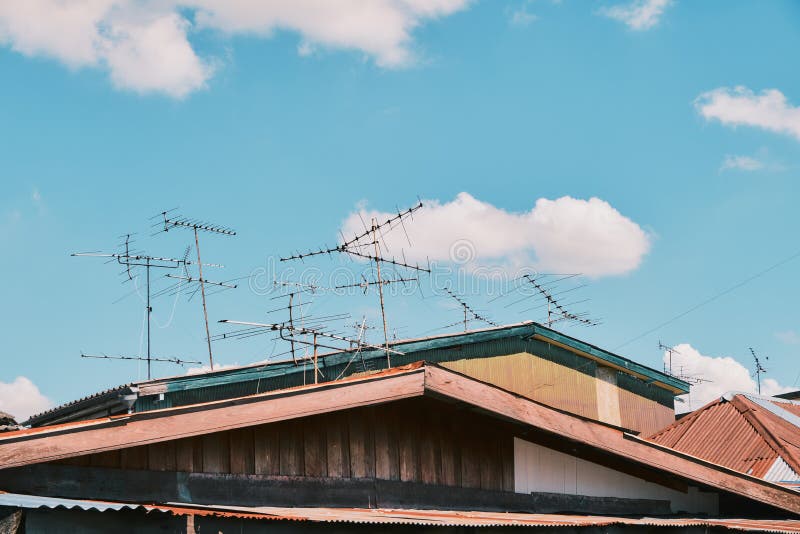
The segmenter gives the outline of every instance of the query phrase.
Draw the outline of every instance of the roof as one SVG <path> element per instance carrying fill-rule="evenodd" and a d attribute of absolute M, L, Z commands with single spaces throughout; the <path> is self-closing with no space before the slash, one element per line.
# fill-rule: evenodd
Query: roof
<path fill-rule="evenodd" d="M 795 401 L 743 393 L 729 393 L 689 414 L 653 435 L 648 440 L 753 476 L 776 482 L 800 482 L 800 401 Z"/>
<path fill-rule="evenodd" d="M 390 342 L 391 347 L 404 354 L 392 356 L 392 365 L 402 365 L 421 360 L 433 362 L 451 361 L 455 359 L 488 357 L 547 348 L 538 352 L 550 354 L 561 352 L 570 355 L 574 360 L 575 355 L 615 369 L 645 382 L 668 396 L 687 393 L 690 387 L 687 383 L 667 374 L 533 322 L 525 322 L 498 327 Z M 47 411 L 29 418 L 26 425 L 37 426 L 84 418 L 81 414 L 92 406 L 102 410 L 114 405 L 120 414 L 123 410 L 122 396 L 132 394 L 138 396 L 132 407 L 133 411 L 143 411 L 238 397 L 305 384 L 305 367 L 290 360 L 237 367 L 199 374 L 176 376 L 121 386 Z M 363 350 L 357 353 L 351 350 L 319 354 L 319 366 L 328 381 L 357 372 L 380 370 L 387 367 L 385 353 L 380 350 Z"/>
<path fill-rule="evenodd" d="M 190 515 L 242 518 L 251 520 L 300 521 L 331 523 L 379 524 L 431 526 L 484 527 L 605 527 L 618 525 L 676 528 L 697 527 L 720 527 L 740 531 L 762 531 L 780 533 L 800 533 L 800 520 L 720 519 L 694 518 L 643 518 L 550 514 L 514 513 L 471 511 L 399 509 L 306 508 L 204 506 L 177 503 L 147 505 L 94 500 L 82 500 L 44 497 L 0 492 L 0 505 L 28 509 L 62 509 L 107 512 L 126 510 L 139 510 L 183 516 Z"/>
<path fill-rule="evenodd" d="M 0 469 L 46 462 L 94 453 L 206 434 L 417 397 L 425 396 L 462 404 L 495 417 L 517 423 L 568 443 L 581 446 L 619 460 L 643 466 L 668 477 L 740 496 L 800 514 L 800 495 L 789 489 L 721 467 L 639 438 L 619 428 L 564 412 L 438 366 L 420 362 L 401 368 L 395 368 L 364 377 L 353 377 L 333 382 L 298 387 L 235 399 L 64 424 L 58 426 L 23 430 L 0 435 Z"/>
<path fill-rule="evenodd" d="M 111 388 L 74 400 L 32 416 L 22 424 L 29 426 L 35 426 L 41 423 L 48 424 L 57 424 L 61 422 L 78 418 L 92 418 L 119 412 L 127 409 L 131 404 L 126 401 L 126 397 L 137 394 L 139 390 L 133 382 Z"/>

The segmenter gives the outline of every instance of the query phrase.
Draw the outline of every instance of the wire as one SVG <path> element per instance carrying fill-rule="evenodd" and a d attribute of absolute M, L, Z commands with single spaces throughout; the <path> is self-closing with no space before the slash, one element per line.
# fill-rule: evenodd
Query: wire
<path fill-rule="evenodd" d="M 745 279 L 701 302 L 691 307 L 685 311 L 633 338 L 632 338 L 614 348 L 619 349 L 652 333 L 669 324 L 710 303 L 758 278 L 779 267 L 799 257 L 800 257 L 800 251 L 798 251 L 788 257 Z"/>

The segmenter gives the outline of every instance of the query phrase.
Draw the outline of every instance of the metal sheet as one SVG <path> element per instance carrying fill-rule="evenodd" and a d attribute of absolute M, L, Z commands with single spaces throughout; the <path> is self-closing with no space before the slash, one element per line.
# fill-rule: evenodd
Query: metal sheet
<path fill-rule="evenodd" d="M 179 503 L 145 505 L 103 501 L 52 498 L 8 493 L 0 493 L 0 505 L 31 509 L 55 509 L 59 508 L 106 512 L 125 510 L 140 510 L 165 513 L 182 516 L 191 515 L 239 518 L 255 520 L 274 520 L 337 523 L 413 525 L 424 526 L 503 527 L 523 526 L 534 527 L 576 527 L 624 525 L 675 528 L 695 526 L 720 527 L 741 531 L 756 531 L 795 534 L 800 532 L 800 520 L 713 519 L 697 518 L 632 518 L 579 515 L 508 513 L 502 512 L 474 512 L 443 510 L 314 508 L 202 506 Z"/>

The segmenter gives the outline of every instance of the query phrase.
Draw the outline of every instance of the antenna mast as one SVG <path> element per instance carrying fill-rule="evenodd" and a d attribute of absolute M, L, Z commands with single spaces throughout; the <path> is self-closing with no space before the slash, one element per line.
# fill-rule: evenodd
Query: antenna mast
<path fill-rule="evenodd" d="M 754 359 L 755 365 L 754 374 L 757 380 L 757 386 L 759 396 L 761 393 L 761 385 L 760 378 L 761 374 L 766 373 L 767 369 L 763 367 L 759 358 L 752 347 L 748 347 Z M 764 359 L 768 360 L 768 356 Z"/>
<path fill-rule="evenodd" d="M 202 265 L 198 234 L 200 230 L 207 232 L 229 236 L 235 236 L 236 232 L 232 229 L 196 220 L 178 216 L 170 216 L 166 210 L 160 214 L 163 219 L 163 231 L 166 232 L 173 228 L 184 228 L 193 230 L 197 255 L 197 260 L 199 276 L 198 280 L 201 293 L 207 344 L 209 357 L 209 364 L 212 371 L 214 367 L 208 318 L 205 287 L 206 283 L 220 285 L 220 283 L 215 283 L 208 281 L 203 278 Z"/>

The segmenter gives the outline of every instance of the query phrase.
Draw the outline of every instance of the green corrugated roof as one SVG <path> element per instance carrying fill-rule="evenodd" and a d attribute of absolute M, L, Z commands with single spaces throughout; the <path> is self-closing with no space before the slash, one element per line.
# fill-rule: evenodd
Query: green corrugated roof
<path fill-rule="evenodd" d="M 529 322 L 489 329 L 394 342 L 390 346 L 404 355 L 391 354 L 391 365 L 396 366 L 421 360 L 437 362 L 502 355 L 526 351 L 556 361 L 561 364 L 593 373 L 594 367 L 589 368 L 584 365 L 587 358 L 601 365 L 607 365 L 643 381 L 651 387 L 661 389 L 661 393 L 653 391 L 653 397 L 663 397 L 666 389 L 670 395 L 688 392 L 689 384 L 674 377 L 555 331 L 537 323 Z M 308 359 L 299 365 L 289 361 L 227 369 L 204 374 L 173 377 L 141 384 L 142 393 L 134 408 L 136 412 L 242 396 L 301 385 L 313 381 L 313 369 Z M 319 367 L 323 375 L 320 381 L 329 381 L 358 372 L 387 368 L 386 354 L 379 350 L 369 350 L 356 353 L 351 351 L 330 353 L 318 356 Z"/>

